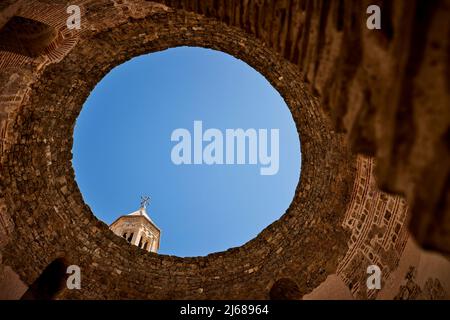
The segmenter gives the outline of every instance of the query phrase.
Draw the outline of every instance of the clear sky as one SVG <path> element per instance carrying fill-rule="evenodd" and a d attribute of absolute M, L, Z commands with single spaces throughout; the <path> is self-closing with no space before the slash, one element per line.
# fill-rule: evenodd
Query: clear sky
<path fill-rule="evenodd" d="M 203 48 L 180 47 L 137 57 L 113 69 L 94 89 L 84 105 L 75 127 L 73 153 L 73 164 L 78 185 L 85 201 L 99 219 L 109 224 L 121 215 L 130 213 L 138 209 L 141 195 L 148 195 L 152 198 L 147 212 L 162 231 L 160 253 L 181 256 L 200 256 L 242 245 L 250 240 L 284 213 L 292 200 L 300 173 L 300 142 L 291 113 L 279 94 L 262 75 L 245 63 L 227 54 Z M 260 175 L 260 165 L 175 165 L 171 160 L 171 150 L 177 143 L 170 140 L 174 129 L 185 128 L 192 132 L 194 120 L 202 120 L 204 129 L 217 128 L 225 134 L 225 129 L 279 129 L 279 172 L 274 175 Z"/>

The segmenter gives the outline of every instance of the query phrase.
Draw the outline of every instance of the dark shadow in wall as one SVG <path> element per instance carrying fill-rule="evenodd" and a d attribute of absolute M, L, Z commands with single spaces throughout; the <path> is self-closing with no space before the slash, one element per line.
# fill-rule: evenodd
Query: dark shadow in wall
<path fill-rule="evenodd" d="M 57 37 L 57 32 L 55 28 L 41 22 L 34 20 L 18 16 L 15 16 L 10 19 L 0 31 L 0 50 L 11 52 L 34 58 L 40 56 L 52 43 Z"/>
<path fill-rule="evenodd" d="M 297 300 L 301 299 L 301 293 L 298 286 L 296 282 L 288 278 L 281 278 L 274 283 L 270 291 L 269 295 L 271 300 Z"/>
<path fill-rule="evenodd" d="M 21 300 L 52 300 L 65 288 L 66 284 L 67 275 L 66 273 L 68 265 L 66 261 L 62 258 L 58 258 L 48 265 L 42 273 L 29 288 L 22 297 Z"/>

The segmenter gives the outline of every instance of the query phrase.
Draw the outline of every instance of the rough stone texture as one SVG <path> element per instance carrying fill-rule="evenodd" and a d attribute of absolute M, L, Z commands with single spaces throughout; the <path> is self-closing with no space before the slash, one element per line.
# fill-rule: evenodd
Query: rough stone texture
<path fill-rule="evenodd" d="M 93 23 L 80 36 L 77 44 L 60 62 L 41 65 L 39 74 L 33 73 L 30 86 L 18 108 L 10 107 L 4 131 L 5 142 L 2 155 L 2 178 L 5 206 L 14 223 L 11 239 L 3 250 L 3 263 L 11 266 L 27 284 L 31 284 L 48 264 L 59 256 L 63 256 L 71 263 L 79 265 L 83 271 L 83 290 L 66 292 L 69 298 L 268 298 L 271 286 L 277 279 L 288 277 L 297 282 L 301 293 L 309 292 L 335 270 L 339 258 L 345 254 L 348 235 L 340 224 L 344 214 L 353 180 L 353 157 L 347 153 L 342 138 L 331 130 L 331 124 L 314 99 L 303 88 L 297 68 L 279 57 L 257 40 L 234 28 L 228 27 L 222 23 L 193 14 L 152 7 L 156 12 L 145 19 L 129 18 L 121 9 L 107 6 L 90 7 L 85 3 L 85 9 L 93 14 L 85 18 Z M 75 120 L 86 97 L 98 81 L 113 67 L 134 56 L 180 45 L 202 46 L 227 52 L 247 62 L 267 77 L 283 96 L 290 108 L 302 139 L 303 160 L 301 181 L 292 204 L 285 215 L 244 246 L 204 257 L 185 259 L 146 253 L 128 244 L 108 230 L 107 226 L 97 220 L 85 204 L 74 181 L 71 160 L 72 133 Z M 26 81 L 26 77 L 17 76 L 18 81 Z M 325 247 L 330 248 L 326 253 L 320 250 Z M 19 85 L 10 88 L 20 89 Z"/>
<path fill-rule="evenodd" d="M 383 282 L 389 283 L 404 278 L 404 273 L 396 276 L 409 235 L 407 231 L 408 211 L 405 199 L 378 191 L 374 177 L 375 167 L 382 186 L 386 161 L 395 165 L 399 159 L 420 178 L 429 162 L 427 157 L 392 159 L 392 152 L 403 141 L 393 137 L 377 138 L 385 132 L 375 124 L 384 123 L 390 135 L 399 122 L 395 117 L 384 120 L 385 112 L 398 112 L 397 106 L 408 108 L 421 99 L 399 100 L 400 92 L 415 88 L 428 77 L 418 75 L 406 81 L 398 76 L 410 72 L 403 64 L 417 62 L 417 67 L 429 68 L 422 60 L 411 60 L 408 40 L 415 22 L 408 20 L 400 25 L 404 28 L 385 39 L 386 35 L 375 36 L 359 28 L 350 16 L 362 8 L 364 2 L 334 1 L 278 2 L 258 1 L 185 1 L 170 3 L 175 8 L 181 6 L 188 10 L 180 10 L 152 2 L 116 0 L 70 1 L 83 7 L 82 30 L 68 31 L 65 26 L 65 1 L 30 1 L 13 13 L 46 24 L 58 32 L 57 40 L 37 58 L 0 50 L 0 163 L 1 167 L 0 220 L 0 271 L 10 267 L 28 287 L 32 285 L 46 267 L 59 258 L 82 267 L 82 290 L 62 291 L 59 298 L 130 298 L 267 299 L 277 280 L 287 279 L 296 283 L 299 297 L 314 291 L 315 297 L 327 297 L 321 288 L 328 275 L 337 274 L 354 298 L 377 298 L 377 293 L 364 291 L 366 265 L 379 264 L 383 271 Z M 146 253 L 113 234 L 104 223 L 97 220 L 84 202 L 75 182 L 71 161 L 72 135 L 75 121 L 86 98 L 97 82 L 113 67 L 135 56 L 181 45 L 201 46 L 226 52 L 248 63 L 267 78 L 283 97 L 291 111 L 301 138 L 302 152 L 302 173 L 293 202 L 284 215 L 245 245 L 205 257 L 183 258 Z M 412 228 L 421 244 L 430 244 L 442 251 L 448 252 L 448 233 L 439 233 L 449 226 L 447 209 L 435 211 L 438 194 L 449 189 L 438 184 L 446 173 L 436 178 L 436 186 L 429 187 L 417 203 L 416 180 L 401 180 L 397 165 L 389 178 L 403 188 L 414 207 L 426 205 L 420 217 L 414 210 L 412 220 L 430 219 L 420 230 Z M 431 98 L 426 86 L 421 93 L 442 113 L 428 109 L 430 115 L 441 114 L 427 141 L 417 140 L 430 125 L 425 122 L 408 146 L 423 146 L 433 157 L 440 154 L 436 138 L 446 114 L 439 85 Z M 350 155 L 345 142 L 349 137 L 355 147 L 364 139 L 370 152 L 378 158 L 380 166 L 376 167 L 374 159 Z M 394 32 L 399 24 L 398 7 L 390 9 Z M 440 273 L 450 274 L 449 264 L 439 265 Z M 334 132 L 336 123 L 339 129 L 347 129 L 347 135 Z M 403 14 L 410 17 L 416 10 L 409 8 Z M 414 40 L 415 46 L 429 47 L 419 40 Z M 0 13 L 0 18 L 4 18 L 3 11 L 11 8 L 7 3 Z M 390 151 L 380 155 L 378 151 L 387 146 Z M 441 277 L 444 288 L 450 284 L 445 277 Z M 432 23 L 440 23 L 443 19 L 437 16 Z M 414 167 L 420 159 L 425 167 Z M 426 34 L 436 34 L 427 27 Z M 377 64 L 385 58 L 389 63 Z M 442 40 L 437 32 L 439 46 Z"/>
<path fill-rule="evenodd" d="M 259 39 L 286 59 L 297 65 L 308 88 L 320 98 L 322 105 L 330 111 L 337 130 L 345 132 L 354 151 L 364 153 L 377 159 L 377 180 L 380 187 L 387 191 L 406 195 L 411 207 L 411 230 L 416 239 L 422 246 L 450 253 L 450 155 L 449 151 L 450 135 L 450 65 L 449 61 L 450 35 L 450 0 L 433 1 L 421 0 L 401 1 L 379 0 L 285 0 L 281 1 L 263 0 L 204 0 L 159 0 L 169 6 L 203 14 L 240 28 Z M 366 8 L 373 4 L 380 5 L 382 12 L 382 30 L 372 31 L 366 28 Z"/>
<path fill-rule="evenodd" d="M 415 282 L 416 274 L 416 269 L 412 266 L 405 276 L 405 283 L 400 288 L 399 293 L 395 296 L 395 300 L 417 300 L 421 299 L 432 300 L 440 300 L 445 299 L 446 293 L 439 280 L 435 278 L 436 279 L 429 278 L 425 284 L 424 288 L 422 288 Z"/>
<path fill-rule="evenodd" d="M 275 300 L 297 300 L 301 298 L 301 294 L 297 285 L 295 282 L 288 278 L 283 278 L 276 281 L 272 287 L 270 291 L 270 299 Z"/>
<path fill-rule="evenodd" d="M 400 197 L 394 197 L 377 190 L 374 178 L 374 160 L 358 156 L 356 174 L 351 199 L 343 221 L 343 226 L 349 229 L 352 234 L 348 243 L 349 249 L 344 257 L 340 262 L 335 274 L 328 277 L 325 282 L 311 292 L 303 297 L 303 299 L 394 299 L 401 293 L 405 275 L 410 268 L 415 268 L 417 276 L 417 285 L 426 287 L 432 279 L 439 282 L 444 287 L 440 294 L 447 299 L 450 298 L 450 262 L 445 257 L 422 250 L 409 235 L 407 225 L 409 215 L 405 200 Z M 366 267 L 374 264 L 379 266 L 382 272 L 382 290 L 366 290 L 366 283 L 367 276 Z M 431 295 L 416 295 L 417 299 L 429 299 Z"/>
<path fill-rule="evenodd" d="M 352 196 L 342 225 L 353 232 L 349 242 L 349 250 L 338 266 L 337 273 L 351 290 L 354 296 L 360 298 L 375 298 L 379 291 L 375 290 L 367 291 L 366 284 L 367 275 L 366 270 L 360 266 L 378 265 L 382 271 L 382 280 L 386 281 L 389 277 L 391 272 L 396 269 L 409 237 L 407 230 L 407 217 L 408 213 L 406 201 L 400 197 L 393 197 L 377 190 L 373 172 L 374 168 L 374 160 L 360 157 L 357 162 L 357 171 Z"/>
<path fill-rule="evenodd" d="M 37 57 L 43 54 L 45 49 L 49 47 L 55 40 L 57 34 L 54 28 L 46 24 L 30 19 L 25 18 L 18 16 L 14 16 L 4 25 L 0 33 L 0 49 L 3 51 L 13 52 L 32 57 Z"/>

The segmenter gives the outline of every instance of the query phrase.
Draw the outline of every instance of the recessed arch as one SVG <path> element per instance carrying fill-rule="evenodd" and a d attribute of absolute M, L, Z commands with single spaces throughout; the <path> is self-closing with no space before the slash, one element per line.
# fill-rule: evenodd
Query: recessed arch
<path fill-rule="evenodd" d="M 274 283 L 271 288 L 269 294 L 271 300 L 299 300 L 302 295 L 300 290 L 296 282 L 289 278 L 281 278 Z"/>
<path fill-rule="evenodd" d="M 28 289 L 21 298 L 21 300 L 52 300 L 58 297 L 58 295 L 62 292 L 66 285 L 66 280 L 67 276 L 66 273 L 68 264 L 64 258 L 57 258 L 50 263 L 42 272 L 36 280 L 30 285 Z"/>
<path fill-rule="evenodd" d="M 38 21 L 18 16 L 13 16 L 0 30 L 0 50 L 7 51 L 31 57 L 37 57 L 43 53 L 52 43 L 56 39 L 58 34 L 54 27 Z"/>

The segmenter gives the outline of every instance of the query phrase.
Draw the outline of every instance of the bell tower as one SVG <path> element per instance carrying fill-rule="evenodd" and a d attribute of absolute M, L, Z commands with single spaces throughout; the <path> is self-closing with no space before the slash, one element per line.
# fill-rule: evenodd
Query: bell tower
<path fill-rule="evenodd" d="M 147 207 L 150 198 L 144 195 L 141 199 L 140 209 L 127 215 L 123 215 L 116 219 L 109 227 L 115 234 L 125 239 L 133 245 L 135 245 L 144 250 L 157 253 L 159 248 L 161 231 L 150 218 L 147 213 L 146 207 Z"/>

